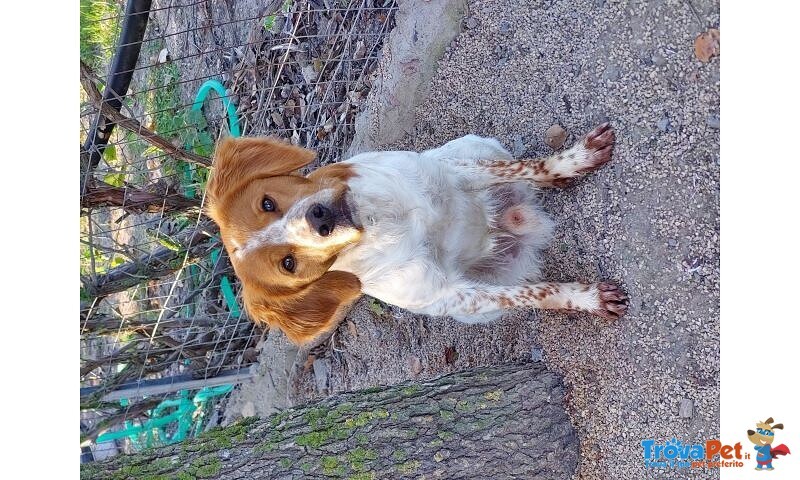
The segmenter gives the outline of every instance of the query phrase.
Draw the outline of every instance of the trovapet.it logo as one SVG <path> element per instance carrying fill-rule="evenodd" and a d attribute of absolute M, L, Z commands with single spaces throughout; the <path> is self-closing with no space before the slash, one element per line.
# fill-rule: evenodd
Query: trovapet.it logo
<path fill-rule="evenodd" d="M 744 460 L 750 459 L 750 453 L 743 452 L 741 443 L 730 445 L 723 444 L 720 440 L 708 440 L 703 443 L 684 443 L 674 438 L 664 443 L 658 443 L 652 439 L 646 439 L 641 442 L 644 460 L 646 468 L 705 468 L 744 467 Z"/>
<path fill-rule="evenodd" d="M 738 468 L 745 467 L 746 463 L 754 465 L 756 470 L 763 471 L 769 471 L 774 470 L 773 461 L 780 457 L 791 453 L 786 445 L 780 444 L 773 446 L 776 430 L 783 430 L 783 424 L 777 423 L 771 417 L 764 421 L 755 423 L 756 430 L 747 430 L 747 438 L 752 445 L 756 455 L 752 455 L 750 446 L 743 447 L 741 441 L 734 444 L 725 444 L 716 439 L 708 440 L 702 443 L 684 443 L 676 438 L 660 443 L 652 439 L 646 439 L 641 441 L 645 466 L 649 468 L 671 469 L 705 468 Z"/>

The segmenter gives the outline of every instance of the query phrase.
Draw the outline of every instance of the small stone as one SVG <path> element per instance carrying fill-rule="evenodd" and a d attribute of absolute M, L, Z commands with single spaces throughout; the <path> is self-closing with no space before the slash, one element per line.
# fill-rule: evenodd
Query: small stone
<path fill-rule="evenodd" d="M 421 374 L 422 370 L 422 364 L 419 358 L 415 356 L 409 357 L 408 364 L 409 370 L 415 375 Z"/>
<path fill-rule="evenodd" d="M 680 400 L 679 413 L 680 418 L 690 418 L 693 416 L 693 412 L 694 402 L 689 399 L 684 398 Z"/>
<path fill-rule="evenodd" d="M 505 20 L 504 20 L 500 22 L 498 27 L 500 32 L 501 33 L 505 34 L 510 32 L 511 30 L 511 23 Z"/>
<path fill-rule="evenodd" d="M 543 360 L 543 349 L 539 347 L 532 347 L 531 352 L 531 361 L 534 362 L 539 362 Z"/>
<path fill-rule="evenodd" d="M 255 411 L 255 406 L 253 402 L 251 401 L 247 401 L 243 406 L 241 410 L 241 415 L 246 418 L 247 417 L 251 417 L 255 416 L 256 412 Z"/>
<path fill-rule="evenodd" d="M 719 129 L 720 127 L 720 115 L 710 114 L 707 117 L 706 121 L 708 126 L 715 129 Z"/>
<path fill-rule="evenodd" d="M 661 54 L 657 52 L 652 57 L 652 62 L 657 66 L 662 66 L 666 64 L 666 60 L 664 56 Z"/>
<path fill-rule="evenodd" d="M 316 387 L 318 391 L 322 392 L 327 391 L 330 371 L 330 360 L 324 358 L 314 360 L 313 365 L 314 374 Z"/>
<path fill-rule="evenodd" d="M 669 118 L 665 116 L 658 120 L 657 125 L 658 129 L 662 131 L 662 132 L 666 132 L 668 131 L 670 126 L 670 122 Z"/>
<path fill-rule="evenodd" d="M 163 48 L 159 53 L 157 61 L 158 64 L 162 64 L 167 62 L 170 58 L 170 56 L 169 52 L 167 48 Z"/>
<path fill-rule="evenodd" d="M 469 29 L 475 29 L 478 25 L 478 21 L 475 17 L 471 17 L 467 19 L 466 23 L 466 27 Z"/>
<path fill-rule="evenodd" d="M 555 150 L 562 147 L 567 137 L 567 133 L 565 129 L 559 125 L 555 124 L 550 127 L 545 133 L 545 143 L 551 148 Z"/>
<path fill-rule="evenodd" d="M 518 158 L 523 156 L 526 150 L 521 134 L 514 137 L 513 152 L 513 156 Z"/>
<path fill-rule="evenodd" d="M 309 64 L 302 68 L 301 71 L 303 77 L 306 83 L 311 84 L 315 82 L 318 78 L 318 74 L 313 65 Z"/>
<path fill-rule="evenodd" d="M 612 64 L 607 67 L 604 73 L 604 78 L 610 81 L 614 81 L 618 79 L 619 77 L 619 67 L 615 65 Z"/>

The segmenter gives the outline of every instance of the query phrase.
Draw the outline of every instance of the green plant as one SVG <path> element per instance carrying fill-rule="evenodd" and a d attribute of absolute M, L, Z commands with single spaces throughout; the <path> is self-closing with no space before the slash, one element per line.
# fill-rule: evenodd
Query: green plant
<path fill-rule="evenodd" d="M 113 49 L 120 30 L 120 22 L 119 18 L 122 12 L 118 3 L 112 0 L 80 0 L 80 58 L 96 71 L 100 72 L 110 59 L 113 53 Z"/>

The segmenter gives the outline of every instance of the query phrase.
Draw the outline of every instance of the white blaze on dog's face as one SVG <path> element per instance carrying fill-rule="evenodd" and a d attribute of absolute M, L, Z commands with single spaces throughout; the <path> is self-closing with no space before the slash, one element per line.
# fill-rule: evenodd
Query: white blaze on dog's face
<path fill-rule="evenodd" d="M 219 226 L 223 242 L 242 285 L 245 305 L 252 319 L 280 327 L 294 342 L 306 342 L 336 323 L 337 312 L 360 294 L 360 282 L 350 273 L 328 271 L 340 250 L 359 241 L 363 229 L 356 223 L 348 198 L 347 180 L 354 175 L 347 165 L 332 165 L 305 178 L 295 172 L 315 158 L 314 152 L 267 138 L 223 139 L 215 154 L 214 171 L 208 185 L 209 214 Z"/>

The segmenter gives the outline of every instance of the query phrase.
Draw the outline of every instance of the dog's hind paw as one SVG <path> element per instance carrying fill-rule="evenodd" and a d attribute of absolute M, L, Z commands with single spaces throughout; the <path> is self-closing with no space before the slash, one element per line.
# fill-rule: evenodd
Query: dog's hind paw
<path fill-rule="evenodd" d="M 600 125 L 587 134 L 583 140 L 583 145 L 576 145 L 576 147 L 581 147 L 582 159 L 577 166 L 577 173 L 586 173 L 597 169 L 606 163 L 610 161 L 615 140 L 615 132 L 608 122 Z"/>
<path fill-rule="evenodd" d="M 608 283 L 597 283 L 599 306 L 591 313 L 605 319 L 611 321 L 617 320 L 626 313 L 628 306 L 628 297 L 618 286 Z"/>

